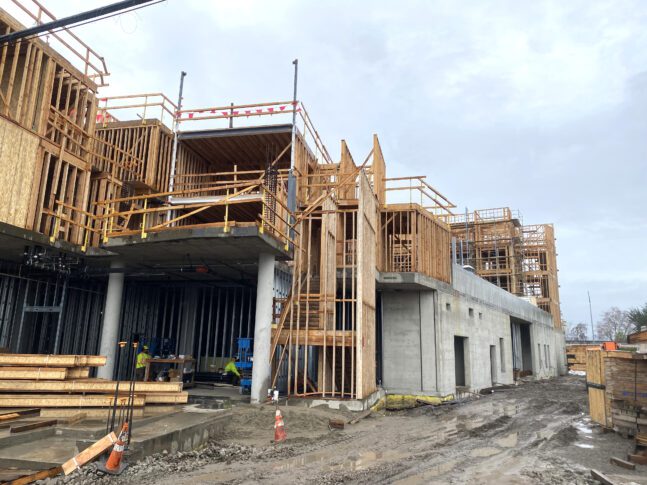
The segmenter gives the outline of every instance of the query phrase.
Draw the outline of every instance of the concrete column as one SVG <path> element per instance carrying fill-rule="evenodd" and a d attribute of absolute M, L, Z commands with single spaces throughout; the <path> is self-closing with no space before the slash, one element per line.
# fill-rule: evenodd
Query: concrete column
<path fill-rule="evenodd" d="M 259 254 L 254 337 L 254 356 L 252 372 L 251 403 L 264 403 L 270 383 L 271 375 L 270 360 L 271 340 L 271 329 L 273 309 L 273 294 L 275 258 L 273 254 Z"/>
<path fill-rule="evenodd" d="M 106 365 L 98 368 L 97 377 L 107 379 L 112 379 L 114 370 L 119 337 L 119 326 L 123 295 L 123 288 L 125 275 L 123 271 L 124 265 L 121 261 L 113 261 L 111 264 L 111 270 L 119 270 L 110 273 L 107 292 L 100 343 L 100 355 L 107 356 Z"/>

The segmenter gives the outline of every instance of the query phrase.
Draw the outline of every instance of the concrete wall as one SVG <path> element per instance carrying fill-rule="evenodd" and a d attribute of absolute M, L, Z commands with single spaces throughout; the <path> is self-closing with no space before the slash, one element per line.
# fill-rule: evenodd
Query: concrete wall
<path fill-rule="evenodd" d="M 469 296 L 455 292 L 450 293 L 439 291 L 438 296 L 439 316 L 438 321 L 439 357 L 438 364 L 440 369 L 438 382 L 437 393 L 441 395 L 451 394 L 455 392 L 456 385 L 454 371 L 454 336 L 467 337 L 465 349 L 466 373 L 466 386 L 473 390 L 492 386 L 490 355 L 490 346 L 495 346 L 495 378 L 497 384 L 509 384 L 513 382 L 510 318 L 506 313 L 488 306 Z M 501 351 L 501 339 L 503 339 L 503 355 Z"/>
<path fill-rule="evenodd" d="M 383 386 L 389 390 L 411 392 L 434 392 L 436 388 L 436 350 L 434 312 L 434 291 L 384 291 L 382 295 L 382 317 L 384 322 L 398 322 L 383 327 L 382 336 L 383 347 L 382 352 L 384 365 L 382 378 Z"/>
<path fill-rule="evenodd" d="M 418 274 L 396 273 L 380 274 L 378 280 L 382 298 L 382 312 L 383 386 L 389 393 L 404 393 L 446 395 L 456 392 L 454 336 L 465 337 L 466 386 L 475 391 L 493 385 L 492 362 L 494 365 L 494 384 L 513 384 L 513 369 L 511 320 L 528 324 L 530 337 L 530 356 L 526 348 L 525 360 L 529 360 L 533 375 L 540 379 L 565 374 L 565 345 L 563 332 L 554 329 L 552 317 L 548 313 L 469 272 L 458 266 L 453 267 L 453 285 L 449 285 Z"/>

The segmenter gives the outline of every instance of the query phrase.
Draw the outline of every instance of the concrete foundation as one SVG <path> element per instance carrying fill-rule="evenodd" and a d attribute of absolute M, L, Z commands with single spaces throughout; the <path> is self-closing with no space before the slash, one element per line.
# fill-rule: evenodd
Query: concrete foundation
<path fill-rule="evenodd" d="M 371 408 L 387 395 L 385 389 L 378 389 L 366 398 L 362 399 L 333 399 L 311 398 L 291 398 L 286 402 L 290 406 L 300 406 L 310 408 L 319 407 L 323 407 L 336 410 L 359 412 L 367 410 Z"/>
<path fill-rule="evenodd" d="M 459 267 L 454 264 L 452 286 L 418 274 L 408 273 L 379 275 L 382 303 L 382 370 L 383 385 L 389 394 L 405 393 L 442 396 L 455 393 L 457 387 L 466 387 L 474 392 L 498 384 L 512 384 L 517 370 L 529 372 L 538 379 L 565 374 L 564 333 L 555 328 L 550 314 Z"/>

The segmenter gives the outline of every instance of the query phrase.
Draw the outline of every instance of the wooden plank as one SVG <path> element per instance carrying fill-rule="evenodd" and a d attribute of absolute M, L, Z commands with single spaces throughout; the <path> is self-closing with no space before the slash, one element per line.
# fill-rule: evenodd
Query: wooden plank
<path fill-rule="evenodd" d="M 17 366 L 68 367 L 91 366 L 104 366 L 107 360 L 106 356 L 82 355 L 69 355 L 25 354 L 0 354 L 0 366 L 12 365 Z"/>
<path fill-rule="evenodd" d="M 112 432 L 103 438 L 78 454 L 74 457 L 63 464 L 62 469 L 64 474 L 68 475 L 78 468 L 91 461 L 113 446 L 117 441 L 117 437 L 114 432 Z"/>
<path fill-rule="evenodd" d="M 78 392 L 107 393 L 114 392 L 116 385 L 116 381 L 111 381 L 100 379 L 87 379 L 85 380 L 49 381 L 29 381 L 7 380 L 0 380 L 0 392 Z M 165 393 L 180 392 L 182 389 L 182 382 L 135 382 L 135 393 L 151 393 L 160 392 Z M 122 381 L 119 385 L 120 390 L 128 390 L 130 383 L 126 381 Z"/>
<path fill-rule="evenodd" d="M 10 434 L 20 433 L 23 432 L 41 428 L 46 427 L 54 426 L 57 424 L 57 420 L 45 420 L 23 424 L 11 426 L 10 429 Z"/>
<path fill-rule="evenodd" d="M 40 415 L 40 408 L 33 408 L 31 409 L 25 409 L 11 412 L 7 413 L 0 413 L 0 422 L 7 421 L 15 419 L 22 417 L 33 415 Z"/>
<path fill-rule="evenodd" d="M 591 476 L 597 481 L 606 485 L 616 485 L 616 482 L 614 482 L 605 475 L 600 472 L 596 470 L 592 469 L 591 472 Z"/>
<path fill-rule="evenodd" d="M 352 331 L 336 330 L 337 331 L 329 330 L 325 332 L 323 329 L 315 329 L 311 328 L 306 331 L 305 329 L 300 329 L 301 335 L 300 339 L 303 341 L 307 338 L 308 345 L 320 346 L 327 345 L 325 346 L 350 347 L 353 345 L 353 336 Z M 278 345 L 287 345 L 290 338 L 290 332 L 289 327 L 281 330 L 280 334 L 277 340 L 276 340 Z M 272 338 L 276 339 L 276 330 L 272 329 Z"/>
<path fill-rule="evenodd" d="M 647 455 L 633 454 L 629 454 L 627 459 L 633 463 L 643 465 L 647 465 Z"/>
<path fill-rule="evenodd" d="M 43 367 L 0 367 L 0 379 L 15 379 L 48 380 L 64 380 L 67 376 L 67 368 Z"/>
<path fill-rule="evenodd" d="M 49 469 L 40 471 L 35 473 L 18 478 L 8 482 L 8 485 L 25 485 L 41 480 L 54 477 L 62 473 L 63 469 L 60 465 Z"/>
<path fill-rule="evenodd" d="M 67 368 L 67 372 L 66 379 L 84 379 L 89 377 L 90 367 L 85 366 L 87 367 Z"/>
<path fill-rule="evenodd" d="M 179 393 L 151 393 L 145 395 L 145 401 L 146 405 L 151 404 L 184 404 L 188 402 L 188 392 L 184 391 Z"/>
<path fill-rule="evenodd" d="M 0 407 L 19 407 L 26 406 L 49 407 L 108 407 L 114 405 L 114 396 L 97 394 L 80 395 L 34 394 L 0 394 Z M 134 401 L 134 406 L 138 407 L 145 405 L 145 398 L 141 396 L 135 396 Z M 127 396 L 121 396 L 117 398 L 117 405 L 126 405 L 128 400 Z"/>
<path fill-rule="evenodd" d="M 621 459 L 616 457 L 610 457 L 610 462 L 615 465 L 631 470 L 635 470 L 635 464 Z"/>
<path fill-rule="evenodd" d="M 3 421 L 8 421 L 20 418 L 21 416 L 20 414 L 16 413 L 3 413 L 0 417 L 0 423 L 5 422 Z"/>

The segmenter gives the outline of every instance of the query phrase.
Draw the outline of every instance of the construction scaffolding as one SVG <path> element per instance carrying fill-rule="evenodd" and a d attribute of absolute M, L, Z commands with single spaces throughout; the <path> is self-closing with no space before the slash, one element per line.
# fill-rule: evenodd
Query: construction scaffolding
<path fill-rule="evenodd" d="M 460 265 L 472 267 L 476 274 L 511 293 L 527 298 L 539 307 L 553 315 L 555 327 L 561 328 L 555 242 L 553 226 L 549 224 L 524 226 L 520 214 L 507 208 L 497 208 L 473 211 L 445 217 L 451 227 L 452 236 L 456 241 L 456 260 Z"/>

